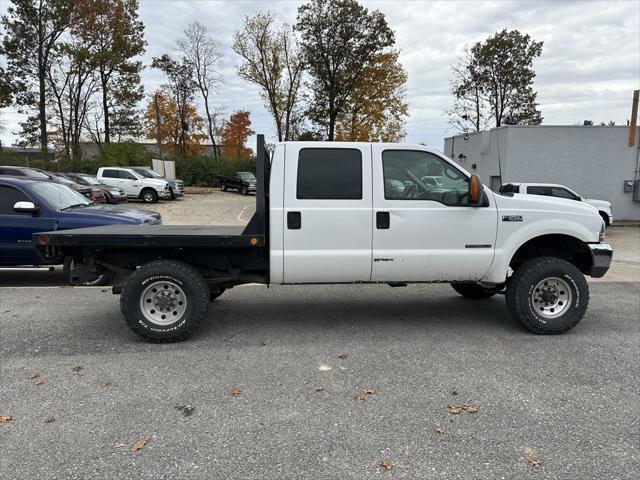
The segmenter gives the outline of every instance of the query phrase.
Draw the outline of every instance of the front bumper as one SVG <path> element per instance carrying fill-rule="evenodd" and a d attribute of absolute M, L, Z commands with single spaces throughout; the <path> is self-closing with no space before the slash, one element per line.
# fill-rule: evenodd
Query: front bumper
<path fill-rule="evenodd" d="M 171 194 L 169 189 L 165 190 L 157 190 L 158 197 L 162 199 L 166 199 L 171 197 Z"/>
<path fill-rule="evenodd" d="M 598 278 L 603 277 L 609 269 L 612 260 L 613 250 L 609 244 L 601 243 L 594 244 L 588 244 L 592 258 L 590 274 L 591 277 Z"/>

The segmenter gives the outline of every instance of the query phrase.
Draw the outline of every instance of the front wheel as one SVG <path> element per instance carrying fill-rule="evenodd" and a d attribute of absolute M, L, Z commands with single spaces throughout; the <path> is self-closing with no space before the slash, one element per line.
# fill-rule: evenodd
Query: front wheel
<path fill-rule="evenodd" d="M 153 190 L 149 189 L 142 191 L 141 197 L 144 203 L 155 203 L 158 201 L 158 197 L 157 193 Z"/>
<path fill-rule="evenodd" d="M 220 188 L 222 192 L 226 192 L 227 190 L 227 186 L 223 184 Z"/>
<path fill-rule="evenodd" d="M 538 334 L 560 334 L 569 330 L 579 323 L 586 311 L 589 299 L 589 292 L 588 285 L 582 273 L 577 267 L 565 260 L 554 257 L 539 257 L 530 260 L 517 268 L 507 283 L 506 296 L 506 303 L 511 316 L 518 320 L 527 329 Z"/>
<path fill-rule="evenodd" d="M 247 187 L 242 187 L 241 191 L 242 195 L 247 196 L 249 193 L 249 191 Z"/>
<path fill-rule="evenodd" d="M 499 293 L 499 289 L 495 288 L 486 288 L 474 283 L 452 283 L 451 286 L 458 293 L 466 298 L 473 299 L 486 299 L 491 297 Z"/>
<path fill-rule="evenodd" d="M 172 260 L 155 260 L 139 268 L 131 275 L 122 289 L 120 302 L 121 310 L 126 322 L 133 332 L 145 339 L 154 342 L 174 342 L 186 339 L 196 330 L 205 319 L 209 301 L 209 287 L 200 272 L 193 267 L 183 262 Z"/>

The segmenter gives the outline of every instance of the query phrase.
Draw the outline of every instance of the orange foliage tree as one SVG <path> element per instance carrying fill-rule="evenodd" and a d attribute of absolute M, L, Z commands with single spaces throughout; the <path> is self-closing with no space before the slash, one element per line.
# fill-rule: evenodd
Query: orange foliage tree
<path fill-rule="evenodd" d="M 184 141 L 184 157 L 191 157 L 203 154 L 202 142 L 208 138 L 204 131 L 205 121 L 198 113 L 194 106 L 186 105 L 184 115 L 185 125 L 182 125 L 177 103 L 170 93 L 163 90 L 156 91 L 158 108 L 160 115 L 160 125 L 158 130 L 158 125 L 155 107 L 154 96 L 150 96 L 147 105 L 145 115 L 145 122 L 147 129 L 147 138 L 158 141 L 158 131 L 164 151 L 174 155 L 181 155 L 181 141 Z"/>
<path fill-rule="evenodd" d="M 224 157 L 230 160 L 245 160 L 251 156 L 252 150 L 245 146 L 248 137 L 256 133 L 250 127 L 251 123 L 248 111 L 237 111 L 230 115 L 230 118 L 223 128 L 221 135 L 221 140 L 223 147 L 223 151 Z"/>

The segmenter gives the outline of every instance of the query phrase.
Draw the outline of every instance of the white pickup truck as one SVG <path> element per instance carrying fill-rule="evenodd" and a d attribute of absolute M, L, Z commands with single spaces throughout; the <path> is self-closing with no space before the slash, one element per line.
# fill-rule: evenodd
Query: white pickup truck
<path fill-rule="evenodd" d="M 131 168 L 115 167 L 102 167 L 98 169 L 97 176 L 98 180 L 108 185 L 122 188 L 126 193 L 128 198 L 139 199 L 146 203 L 155 203 L 160 199 L 170 199 L 172 195 L 170 185 L 165 179 L 149 178 L 143 175 Z"/>
<path fill-rule="evenodd" d="M 499 196 L 483 186 L 476 175 L 471 175 L 435 149 L 420 145 L 370 143 L 300 142 L 276 144 L 269 160 L 261 134 L 258 138 L 256 212 L 247 227 L 201 226 L 111 226 L 35 234 L 33 239 L 47 258 L 74 256 L 76 268 L 98 273 L 105 268 L 120 274 L 113 293 L 121 293 L 121 310 L 132 331 L 151 341 L 176 341 L 188 337 L 205 318 L 209 302 L 231 287 L 245 283 L 296 284 L 386 283 L 396 287 L 412 282 L 449 282 L 459 294 L 472 299 L 484 299 L 504 291 L 509 312 L 529 330 L 541 334 L 558 334 L 573 328 L 585 314 L 590 294 L 585 276 L 602 277 L 609 268 L 613 251 L 604 241 L 604 223 L 592 205 L 529 195 Z M 422 177 L 439 177 L 439 182 L 425 183 Z"/>

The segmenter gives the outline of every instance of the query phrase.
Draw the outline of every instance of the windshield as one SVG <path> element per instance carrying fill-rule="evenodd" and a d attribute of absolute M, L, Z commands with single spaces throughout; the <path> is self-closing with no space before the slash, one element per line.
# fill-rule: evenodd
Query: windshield
<path fill-rule="evenodd" d="M 97 178 L 89 176 L 79 176 L 78 178 L 87 185 L 103 185 L 97 179 Z"/>
<path fill-rule="evenodd" d="M 48 175 L 43 172 L 33 169 L 25 169 L 25 170 L 29 176 L 33 178 L 44 179 L 50 179 L 49 175 Z"/>
<path fill-rule="evenodd" d="M 248 172 L 238 172 L 238 175 L 241 179 L 249 181 L 255 181 L 256 179 L 254 175 L 252 173 Z"/>
<path fill-rule="evenodd" d="M 43 198 L 50 207 L 56 210 L 63 210 L 75 206 L 85 206 L 90 205 L 93 203 L 84 196 L 65 185 L 47 182 L 40 182 L 32 184 L 32 188 L 39 196 Z"/>
<path fill-rule="evenodd" d="M 68 185 L 75 184 L 75 182 L 65 177 L 58 175 L 56 175 L 55 178 L 57 180 L 64 184 Z"/>
<path fill-rule="evenodd" d="M 136 172 L 142 175 L 147 178 L 164 178 L 159 174 L 153 170 L 144 168 L 139 168 L 141 169 L 135 169 Z"/>

